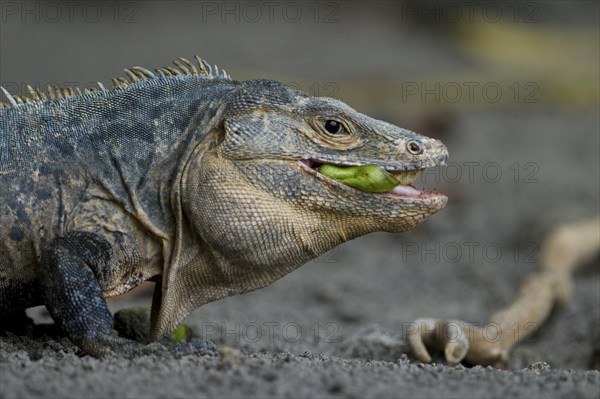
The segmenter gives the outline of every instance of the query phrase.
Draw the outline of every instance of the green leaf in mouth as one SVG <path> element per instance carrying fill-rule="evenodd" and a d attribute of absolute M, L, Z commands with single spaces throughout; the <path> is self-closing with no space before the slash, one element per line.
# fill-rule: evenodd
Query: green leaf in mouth
<path fill-rule="evenodd" d="M 365 192 L 376 193 L 386 192 L 391 190 L 401 183 L 391 174 L 381 167 L 373 165 L 355 166 L 337 166 L 330 164 L 324 164 L 318 168 L 319 173 L 334 179 L 344 184 L 358 189 Z"/>

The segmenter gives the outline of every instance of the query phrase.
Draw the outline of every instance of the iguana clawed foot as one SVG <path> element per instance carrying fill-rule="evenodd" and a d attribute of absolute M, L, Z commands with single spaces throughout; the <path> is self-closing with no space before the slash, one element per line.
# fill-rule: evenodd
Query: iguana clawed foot
<path fill-rule="evenodd" d="M 168 353 L 179 356 L 194 354 L 203 354 L 217 351 L 217 347 L 210 341 L 196 339 L 192 338 L 192 333 L 190 328 L 181 323 L 172 334 L 163 338 L 158 342 L 150 342 L 149 332 L 150 330 L 150 309 L 145 307 L 137 307 L 120 310 L 114 315 L 115 325 L 115 330 L 119 333 L 120 337 L 111 337 L 105 338 L 104 343 L 107 346 L 114 352 L 120 354 L 134 356 L 147 354 Z"/>

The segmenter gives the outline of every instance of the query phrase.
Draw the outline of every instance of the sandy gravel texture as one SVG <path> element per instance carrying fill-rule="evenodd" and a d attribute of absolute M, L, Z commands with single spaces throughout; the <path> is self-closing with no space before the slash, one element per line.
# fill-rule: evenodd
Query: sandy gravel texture
<path fill-rule="evenodd" d="M 261 291 L 210 303 L 185 319 L 196 334 L 227 348 L 222 356 L 155 357 L 95 359 L 84 355 L 62 337 L 0 337 L 0 398 L 59 397 L 381 397 L 456 397 L 599 398 L 600 392 L 600 272 L 596 259 L 576 275 L 573 301 L 565 308 L 556 310 L 542 328 L 515 349 L 506 370 L 445 365 L 438 355 L 433 365 L 421 365 L 411 359 L 403 337 L 412 320 L 421 317 L 455 318 L 481 324 L 495 311 L 509 302 L 523 277 L 535 270 L 539 246 L 548 230 L 555 224 L 598 214 L 600 201 L 598 80 L 579 80 L 598 65 L 598 4 L 594 2 L 538 2 L 537 24 L 512 23 L 512 17 L 484 27 L 516 28 L 521 36 L 507 43 L 488 38 L 489 46 L 478 47 L 468 39 L 490 33 L 477 24 L 419 23 L 388 2 L 338 2 L 337 23 L 315 23 L 307 4 L 298 24 L 276 18 L 275 23 L 225 20 L 203 14 L 202 2 L 137 2 L 136 23 L 115 22 L 107 15 L 95 24 L 78 18 L 53 22 L 7 17 L 0 26 L 0 85 L 21 89 L 24 82 L 37 84 L 104 81 L 131 65 L 159 66 L 178 56 L 198 53 L 239 79 L 269 77 L 299 85 L 302 89 L 339 98 L 365 113 L 441 139 L 448 147 L 457 176 L 446 172 L 428 174 L 422 184 L 448 194 L 450 200 L 447 208 L 413 231 L 403 234 L 373 234 L 348 242 Z M 498 83 L 505 93 L 502 101 L 448 101 L 448 97 L 402 97 L 402 82 L 443 84 L 468 81 Z M 528 33 L 541 31 L 544 38 L 554 29 L 567 44 L 554 40 L 534 41 L 530 51 L 513 57 L 510 51 L 531 39 Z M 516 81 L 523 96 L 526 82 L 536 85 L 535 102 L 516 101 L 510 88 Z M 112 309 L 151 304 L 147 294 L 111 303 Z M 29 313 L 40 321 L 49 321 L 44 309 L 36 308 Z M 535 49 L 543 52 L 542 58 L 523 59 Z"/>
<path fill-rule="evenodd" d="M 2 353 L 3 397 L 42 397 L 46 398 L 115 397 L 137 398 L 142 397 L 324 397 L 404 397 L 427 398 L 503 397 L 534 398 L 541 397 L 554 398 L 567 397 L 596 398 L 600 377 L 597 371 L 551 370 L 542 363 L 521 371 L 503 371 L 490 368 L 415 364 L 403 356 L 393 362 L 358 359 L 347 359 L 319 354 L 256 353 L 235 358 L 186 356 L 180 359 L 145 356 L 132 361 L 116 358 L 102 360 L 77 356 L 69 345 L 58 342 L 47 345 L 31 342 L 11 342 L 3 341 Z"/>

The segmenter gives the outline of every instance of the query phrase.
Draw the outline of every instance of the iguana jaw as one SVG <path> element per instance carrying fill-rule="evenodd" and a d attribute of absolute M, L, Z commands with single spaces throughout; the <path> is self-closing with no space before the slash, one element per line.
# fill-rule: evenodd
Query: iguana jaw
<path fill-rule="evenodd" d="M 447 201 L 447 197 L 435 191 L 431 192 L 422 191 L 415 188 L 411 185 L 426 168 L 420 168 L 403 171 L 396 167 L 392 168 L 384 168 L 403 183 L 388 192 L 382 193 L 370 193 L 376 196 L 382 196 L 399 200 L 407 200 L 411 202 L 417 201 L 430 202 Z M 358 190 L 320 173 L 316 168 L 324 163 L 313 159 L 303 159 L 299 161 L 300 168 L 316 178 L 321 180 L 327 184 L 341 190 Z"/>

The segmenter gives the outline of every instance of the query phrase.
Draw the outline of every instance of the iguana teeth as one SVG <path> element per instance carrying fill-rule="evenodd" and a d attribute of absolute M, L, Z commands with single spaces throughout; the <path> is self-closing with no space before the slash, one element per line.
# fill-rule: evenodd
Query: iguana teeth
<path fill-rule="evenodd" d="M 422 172 L 422 168 L 417 170 L 397 171 L 387 171 L 391 174 L 400 182 L 400 184 L 404 185 L 408 185 L 413 183 Z"/>

